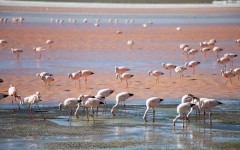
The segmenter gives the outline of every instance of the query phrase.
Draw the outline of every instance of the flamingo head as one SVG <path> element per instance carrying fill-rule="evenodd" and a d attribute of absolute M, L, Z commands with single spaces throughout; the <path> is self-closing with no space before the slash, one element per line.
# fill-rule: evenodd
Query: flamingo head
<path fill-rule="evenodd" d="M 148 71 L 148 75 L 150 76 L 153 71 Z"/>
<path fill-rule="evenodd" d="M 184 65 L 187 70 L 187 68 L 189 63 L 187 63 L 189 62 L 185 63 L 185 65 Z"/>
<path fill-rule="evenodd" d="M 191 107 L 195 106 L 195 104 L 191 103 L 190 106 Z"/>
<path fill-rule="evenodd" d="M 59 106 L 59 110 L 62 110 L 63 104 L 64 103 L 60 103 Z"/>

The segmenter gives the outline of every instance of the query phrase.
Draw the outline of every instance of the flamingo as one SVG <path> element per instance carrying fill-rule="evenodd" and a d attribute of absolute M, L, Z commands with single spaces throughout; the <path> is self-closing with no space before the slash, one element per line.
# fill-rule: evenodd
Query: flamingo
<path fill-rule="evenodd" d="M 232 59 L 238 56 L 238 55 L 231 53 L 226 53 L 226 55 L 225 53 L 223 57 L 229 58 L 231 61 L 230 65 L 233 66 L 233 60 Z"/>
<path fill-rule="evenodd" d="M 177 31 L 181 31 L 181 27 L 177 27 L 176 29 Z"/>
<path fill-rule="evenodd" d="M 115 116 L 114 109 L 121 101 L 124 105 L 123 105 L 126 110 L 126 106 L 124 102 L 129 98 L 132 96 L 134 96 L 134 94 L 127 92 L 122 92 L 116 95 L 116 104 L 112 107 L 111 112 L 113 116 Z"/>
<path fill-rule="evenodd" d="M 195 104 L 189 102 L 183 103 L 182 103 L 177 106 L 177 110 L 178 116 L 177 115 L 175 119 L 173 119 L 173 124 L 175 127 L 175 124 L 178 118 L 182 116 L 183 118 L 183 129 L 184 127 L 184 121 L 185 117 L 188 121 L 188 119 L 186 115 L 186 112 L 192 108 Z"/>
<path fill-rule="evenodd" d="M 153 110 L 153 120 L 152 120 L 154 123 L 155 119 L 155 109 L 153 109 L 163 101 L 163 99 L 156 97 L 151 97 L 152 98 L 148 98 L 146 101 L 146 107 L 147 107 L 145 112 L 143 116 L 143 118 L 145 121 L 146 123 L 147 121 L 147 116 L 146 116 L 148 111 L 150 108 L 150 106 Z"/>
<path fill-rule="evenodd" d="M 69 120 L 70 122 L 70 117 L 72 114 L 72 108 L 76 106 L 77 106 L 77 108 L 74 114 L 77 118 L 79 118 L 77 113 L 80 107 L 81 103 L 84 99 L 85 97 L 82 95 L 81 95 L 77 98 L 68 98 L 63 101 L 65 102 L 61 102 L 59 105 L 59 109 L 62 110 L 62 108 L 66 108 L 70 109 L 69 114 L 68 122 Z"/>
<path fill-rule="evenodd" d="M 187 54 L 189 55 L 193 55 L 194 58 L 195 56 L 195 54 L 199 52 L 198 51 L 197 49 L 190 49 Z"/>
<path fill-rule="evenodd" d="M 217 53 L 217 57 L 219 58 L 219 54 L 222 50 L 223 52 L 223 49 L 219 47 L 215 47 L 211 50 L 214 50 L 212 51 Z"/>
<path fill-rule="evenodd" d="M 193 74 L 195 74 L 195 70 L 196 66 L 197 66 L 201 63 L 198 61 L 191 61 L 186 63 L 185 62 L 185 67 L 188 68 L 192 68 L 193 70 Z"/>
<path fill-rule="evenodd" d="M 236 43 L 240 43 L 240 39 L 236 39 L 235 41 Z"/>
<path fill-rule="evenodd" d="M 92 71 L 88 70 L 82 70 L 81 73 L 81 77 L 84 77 L 85 79 L 85 84 L 87 84 L 87 77 L 94 74 Z"/>
<path fill-rule="evenodd" d="M 23 50 L 21 49 L 11 48 L 11 51 L 12 53 L 17 55 L 17 59 L 18 57 L 19 59 L 20 53 L 23 53 Z"/>
<path fill-rule="evenodd" d="M 203 48 L 208 48 L 208 46 L 209 46 L 207 41 L 203 41 L 205 42 L 200 42 L 200 47 Z"/>
<path fill-rule="evenodd" d="M 128 44 L 132 50 L 133 46 L 133 45 L 136 43 L 132 40 L 128 40 L 127 42 L 127 46 Z"/>
<path fill-rule="evenodd" d="M 184 50 L 185 47 L 189 47 L 189 45 L 185 44 L 180 44 L 179 47 L 180 49 Z"/>
<path fill-rule="evenodd" d="M 87 18 L 84 18 L 83 21 L 83 23 L 87 23 Z"/>
<path fill-rule="evenodd" d="M 50 89 L 50 83 L 54 81 L 54 78 L 51 76 L 42 76 L 41 78 L 42 80 L 45 84 L 45 86 L 48 85 L 48 89 Z"/>
<path fill-rule="evenodd" d="M 102 89 L 98 91 L 96 97 L 97 97 L 101 96 L 106 98 L 107 97 L 108 97 L 115 91 L 111 89 Z M 104 102 L 105 106 L 105 113 L 106 111 L 106 100 L 105 99 L 101 99 L 100 97 L 100 100 Z M 98 113 L 98 108 L 97 111 Z"/>
<path fill-rule="evenodd" d="M 53 76 L 53 74 L 46 72 L 40 72 L 42 73 L 37 73 L 36 76 L 39 76 L 41 78 L 44 76 Z"/>
<path fill-rule="evenodd" d="M 117 32 L 116 30 L 116 34 L 118 34 L 118 35 L 123 33 L 123 32 L 118 30 Z"/>
<path fill-rule="evenodd" d="M 41 52 L 45 51 L 46 50 L 40 47 L 33 47 L 33 49 L 35 52 L 39 52 L 40 53 L 39 57 L 41 60 Z"/>
<path fill-rule="evenodd" d="M 150 71 L 148 72 L 149 76 L 152 75 L 150 76 L 156 77 L 156 83 L 159 83 L 159 77 L 162 75 L 164 75 L 164 73 L 158 70 L 153 70 L 155 71 Z"/>
<path fill-rule="evenodd" d="M 194 95 L 190 94 L 186 94 L 188 95 L 184 95 L 181 100 L 182 103 L 191 102 L 192 102 Z"/>
<path fill-rule="evenodd" d="M 87 110 L 87 118 L 89 122 L 88 111 L 88 110 L 90 107 L 92 111 L 92 115 L 91 115 L 93 118 L 94 123 L 95 123 L 94 116 L 94 109 L 92 108 L 98 107 L 102 104 L 105 104 L 97 98 L 88 98 L 85 103 L 85 106 Z M 103 96 L 102 98 L 104 98 Z"/>
<path fill-rule="evenodd" d="M 0 40 L 0 44 L 2 47 L 6 46 L 4 45 L 8 43 L 6 40 L 2 39 Z"/>
<path fill-rule="evenodd" d="M 187 115 L 188 120 L 189 120 L 189 116 L 193 110 L 194 108 L 196 111 L 196 123 L 197 121 L 197 112 L 199 115 L 198 115 L 200 119 L 200 115 L 199 103 L 200 99 L 199 98 L 194 96 L 195 95 L 189 94 L 185 95 L 182 97 L 182 103 L 191 103 L 196 104 L 192 107 L 191 108 L 188 114 Z"/>
<path fill-rule="evenodd" d="M 53 43 L 56 43 L 52 40 L 48 40 L 47 39 L 46 44 L 50 46 L 48 47 L 51 48 Z"/>
<path fill-rule="evenodd" d="M 226 64 L 231 61 L 231 59 L 227 57 L 222 57 L 219 59 L 217 59 L 217 63 L 223 65 L 223 69 L 225 72 L 226 68 Z"/>
<path fill-rule="evenodd" d="M 82 74 L 82 72 L 80 71 L 77 72 L 69 73 L 68 76 L 69 79 L 74 80 L 75 80 L 75 89 L 76 87 L 76 82 L 78 79 L 79 83 L 80 86 L 80 78 Z"/>
<path fill-rule="evenodd" d="M 9 96 L 9 95 L 1 93 L 0 94 L 0 100 Z"/>
<path fill-rule="evenodd" d="M 188 68 L 182 66 L 178 66 L 175 68 L 175 72 L 176 72 L 180 74 L 180 78 L 181 80 L 184 76 L 183 72 Z"/>
<path fill-rule="evenodd" d="M 171 75 L 171 70 L 176 68 L 177 66 L 170 63 L 165 63 L 167 64 L 163 63 L 162 64 L 163 68 L 170 71 L 170 77 Z"/>
<path fill-rule="evenodd" d="M 236 68 L 232 70 L 229 70 L 234 73 L 235 76 L 238 75 L 238 79 L 239 81 L 240 72 L 240 68 Z"/>
<path fill-rule="evenodd" d="M 117 74 L 117 79 L 120 79 L 122 82 L 122 80 L 126 80 L 126 87 L 128 87 L 128 79 L 133 78 L 131 77 L 135 76 L 129 73 L 125 73 L 127 72 L 123 73 L 122 75 Z"/>
<path fill-rule="evenodd" d="M 121 66 L 119 67 L 115 67 L 115 70 L 116 76 L 119 75 L 121 75 L 127 71 L 131 70 L 130 69 L 126 67 Z"/>
<path fill-rule="evenodd" d="M 207 56 L 207 52 L 210 52 L 212 50 L 210 48 L 206 47 L 203 48 L 199 50 L 203 52 L 205 57 Z"/>
<path fill-rule="evenodd" d="M 13 111 L 15 111 L 13 105 L 13 103 L 14 99 L 17 105 L 18 105 L 18 109 L 20 110 L 20 108 L 16 100 L 17 97 L 20 101 L 21 99 L 20 94 L 19 96 L 16 88 L 17 87 L 15 87 L 11 84 L 8 90 L 8 95 L 13 97 L 12 102 Z"/>
<path fill-rule="evenodd" d="M 183 53 L 184 51 L 187 55 L 188 58 L 188 52 L 193 48 L 187 47 L 186 46 L 183 50 Z"/>
<path fill-rule="evenodd" d="M 225 73 L 222 69 L 221 71 L 221 75 L 228 80 L 226 82 L 226 85 L 229 79 L 232 85 L 232 82 L 231 77 L 232 79 L 235 75 L 235 73 L 234 72 L 230 70 L 231 71 L 225 71 Z"/>
<path fill-rule="evenodd" d="M 39 109 L 40 109 L 38 105 L 38 102 L 43 101 L 39 98 L 41 98 L 40 93 L 41 92 L 35 92 L 37 93 L 24 98 L 23 100 L 20 100 L 20 104 L 22 104 L 20 105 L 29 104 L 29 111 L 32 112 L 32 104 L 36 103 Z"/>
<path fill-rule="evenodd" d="M 210 126 L 212 126 L 212 113 L 211 108 L 213 108 L 221 104 L 223 104 L 223 103 L 215 99 L 203 98 L 201 98 L 200 101 L 200 108 L 204 110 L 204 124 L 205 122 L 205 114 L 206 116 L 205 110 L 208 109 L 209 109 L 209 114 Z"/>

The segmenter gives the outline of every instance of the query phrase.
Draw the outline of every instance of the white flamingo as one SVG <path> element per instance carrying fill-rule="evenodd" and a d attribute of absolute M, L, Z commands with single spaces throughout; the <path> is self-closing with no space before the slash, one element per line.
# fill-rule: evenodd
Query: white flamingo
<path fill-rule="evenodd" d="M 114 109 L 120 102 L 124 104 L 125 105 L 123 105 L 126 110 L 126 106 L 124 102 L 129 98 L 132 96 L 134 96 L 134 94 L 127 92 L 122 92 L 116 95 L 116 104 L 112 107 L 111 112 L 113 116 L 115 116 Z"/>
<path fill-rule="evenodd" d="M 154 123 L 155 119 L 155 109 L 154 108 L 160 104 L 161 101 L 162 103 L 163 99 L 156 97 L 150 97 L 152 98 L 148 98 L 146 101 L 146 107 L 147 107 L 145 112 L 144 113 L 143 118 L 146 123 L 147 121 L 147 113 L 151 107 L 153 110 L 153 120 L 152 120 Z"/>
<path fill-rule="evenodd" d="M 41 58 L 41 53 L 46 50 L 41 47 L 33 47 L 33 49 L 35 52 L 39 52 L 40 55 L 39 56 L 40 60 Z"/>
<path fill-rule="evenodd" d="M 85 106 L 87 110 L 87 118 L 89 122 L 88 111 L 88 109 L 91 108 L 92 112 L 91 116 L 93 117 L 93 120 L 95 124 L 94 115 L 94 108 L 98 107 L 102 104 L 105 104 L 103 102 L 96 98 L 88 98 L 85 103 Z"/>
<path fill-rule="evenodd" d="M 226 57 L 222 57 L 219 59 L 217 59 L 217 63 L 223 65 L 223 69 L 225 72 L 226 68 L 226 64 L 230 62 L 232 60 L 230 58 Z"/>
<path fill-rule="evenodd" d="M 188 68 L 182 66 L 178 66 L 175 68 L 175 72 L 176 72 L 180 74 L 180 78 L 181 80 L 184 76 L 183 72 Z"/>
<path fill-rule="evenodd" d="M 183 120 L 183 126 L 184 128 L 184 123 L 185 117 L 188 121 L 187 115 L 186 117 L 186 112 L 190 110 L 195 104 L 189 102 L 183 103 L 182 103 L 177 106 L 177 110 L 178 116 L 177 115 L 175 119 L 173 119 L 173 124 L 175 127 L 175 124 L 178 118 L 182 116 Z"/>
<path fill-rule="evenodd" d="M 47 46 L 48 44 L 50 49 L 52 46 L 52 44 L 56 43 L 52 40 L 47 40 L 46 42 Z"/>
<path fill-rule="evenodd" d="M 207 52 L 210 52 L 212 50 L 210 48 L 206 47 L 203 48 L 199 50 L 203 52 L 205 57 L 207 56 Z"/>
<path fill-rule="evenodd" d="M 115 90 L 110 89 L 106 88 L 108 89 L 102 89 L 98 91 L 96 97 L 103 96 L 101 97 L 105 97 L 103 100 L 102 98 L 98 99 L 101 100 L 103 103 L 104 101 L 105 107 L 105 111 L 104 109 L 103 113 L 106 112 L 106 100 L 105 98 L 106 98 L 110 96 L 114 91 Z M 97 107 L 97 111 L 98 113 L 98 109 Z"/>
<path fill-rule="evenodd" d="M 171 77 L 171 70 L 176 68 L 177 66 L 170 63 L 165 63 L 167 64 L 163 63 L 162 64 L 163 68 L 167 70 L 169 70 L 170 74 Z"/>
<path fill-rule="evenodd" d="M 159 77 L 162 75 L 164 75 L 164 73 L 158 70 L 153 70 L 155 71 L 149 71 L 148 73 L 150 77 L 150 75 L 156 78 L 156 83 L 159 83 Z"/>
<path fill-rule="evenodd" d="M 206 109 L 209 109 L 209 114 L 210 126 L 212 126 L 212 113 L 211 109 L 221 104 L 223 104 L 223 103 L 215 99 L 203 98 L 201 98 L 200 101 L 200 108 L 204 110 L 204 122 L 205 124 L 205 119 L 206 111 L 205 113 Z"/>
<path fill-rule="evenodd" d="M 50 83 L 54 81 L 54 78 L 51 76 L 42 76 L 41 78 L 42 80 L 45 84 L 46 87 L 47 85 L 49 90 L 50 88 Z"/>
<path fill-rule="evenodd" d="M 237 75 L 238 76 L 238 80 L 239 80 L 240 72 L 240 68 L 234 68 L 236 69 L 231 70 L 233 69 L 229 70 L 234 73 L 235 77 Z"/>
<path fill-rule="evenodd" d="M 23 51 L 22 49 L 11 48 L 11 51 L 12 53 L 17 55 L 17 58 L 19 58 L 20 54 L 24 52 Z"/>
<path fill-rule="evenodd" d="M 78 79 L 79 85 L 80 87 L 80 78 L 82 74 L 82 72 L 80 71 L 76 72 L 70 73 L 68 75 L 68 78 L 75 81 L 75 89 L 76 87 L 76 82 Z"/>
<path fill-rule="evenodd" d="M 85 84 L 87 84 L 87 77 L 93 75 L 94 73 L 92 71 L 88 70 L 82 70 L 81 73 L 81 77 L 84 77 L 85 79 Z"/>
<path fill-rule="evenodd" d="M 16 99 L 17 97 L 20 101 L 21 99 L 20 94 L 19 96 L 16 88 L 17 87 L 15 87 L 11 84 L 8 90 L 8 95 L 13 97 L 12 101 L 12 105 L 13 111 L 15 111 L 13 105 L 13 103 L 14 99 L 17 105 L 18 105 L 18 109 L 20 110 L 19 104 L 18 104 Z"/>
<path fill-rule="evenodd" d="M 2 47 L 6 46 L 4 45 L 8 43 L 6 40 L 2 39 L 0 40 L 0 44 Z"/>
<path fill-rule="evenodd" d="M 81 103 L 84 98 L 84 97 L 85 96 L 81 95 L 77 98 L 68 98 L 63 101 L 65 102 L 61 102 L 59 105 L 59 109 L 62 110 L 62 108 L 66 108 L 70 109 L 69 114 L 68 122 L 70 119 L 71 114 L 72 116 L 72 108 L 76 107 L 77 105 L 77 108 L 74 114 L 78 119 L 78 113 L 77 113 L 80 107 Z"/>
<path fill-rule="evenodd" d="M 195 54 L 199 52 L 198 51 L 197 49 L 190 49 L 187 54 L 189 55 L 193 55 L 194 59 L 195 58 Z"/>
<path fill-rule="evenodd" d="M 233 66 L 233 60 L 232 59 L 238 56 L 238 55 L 231 53 L 226 53 L 226 55 L 225 53 L 223 57 L 229 58 L 231 61 L 230 65 Z"/>
<path fill-rule="evenodd" d="M 36 104 L 40 112 L 40 106 L 39 108 L 38 102 L 43 101 L 39 98 L 41 98 L 40 92 L 36 92 L 36 94 L 31 95 L 27 97 L 26 97 L 22 100 L 20 102 L 21 105 L 28 104 L 29 104 L 29 112 L 32 112 L 32 105 L 35 104 Z M 45 116 L 44 118 L 43 114 L 41 114 L 44 120 L 45 120 Z"/>
<path fill-rule="evenodd" d="M 236 43 L 240 43 L 240 39 L 236 39 L 235 41 Z"/>
<path fill-rule="evenodd" d="M 180 49 L 184 50 L 185 47 L 189 47 L 189 45 L 185 44 L 180 44 L 179 47 Z"/>
<path fill-rule="evenodd" d="M 189 118 L 189 116 L 193 110 L 194 109 L 195 109 L 196 115 L 196 121 L 197 123 L 197 118 L 199 117 L 200 119 L 200 114 L 199 103 L 200 99 L 199 98 L 194 96 L 195 95 L 190 94 L 184 95 L 182 98 L 181 102 L 184 103 L 191 103 L 196 104 L 192 107 L 191 108 L 188 114 L 187 115 L 188 120 L 190 121 Z M 198 116 L 197 115 L 198 113 Z"/>
<path fill-rule="evenodd" d="M 217 53 L 217 57 L 219 58 L 219 54 L 222 50 L 223 52 L 223 49 L 219 47 L 215 47 L 211 50 L 214 50 L 212 51 Z"/>
<path fill-rule="evenodd" d="M 37 73 L 36 76 L 39 76 L 41 78 L 44 76 L 53 76 L 53 74 L 46 72 L 40 72 L 42 73 Z"/>
<path fill-rule="evenodd" d="M 232 70 L 228 71 L 225 71 L 221 70 L 221 75 L 228 80 L 226 82 L 226 85 L 229 79 L 231 84 L 232 84 L 232 82 L 231 77 L 232 79 L 235 75 L 234 72 L 230 71 Z"/>
<path fill-rule="evenodd" d="M 133 45 L 136 43 L 132 40 L 128 40 L 127 42 L 127 46 L 128 44 L 132 50 L 133 46 Z"/>
<path fill-rule="evenodd" d="M 123 73 L 122 75 L 117 74 L 117 79 L 120 79 L 122 82 L 122 80 L 126 80 L 126 87 L 128 87 L 128 79 L 133 78 L 131 77 L 135 76 L 129 73 L 125 73 L 127 72 Z"/>
<path fill-rule="evenodd" d="M 120 67 L 115 67 L 115 70 L 116 76 L 119 75 L 121 75 L 126 72 L 130 70 L 129 68 L 122 66 L 118 66 Z"/>
<path fill-rule="evenodd" d="M 192 68 L 193 70 L 193 74 L 195 74 L 195 70 L 196 66 L 197 66 L 201 63 L 198 61 L 194 61 L 196 60 L 185 63 L 185 67 L 188 68 Z"/>

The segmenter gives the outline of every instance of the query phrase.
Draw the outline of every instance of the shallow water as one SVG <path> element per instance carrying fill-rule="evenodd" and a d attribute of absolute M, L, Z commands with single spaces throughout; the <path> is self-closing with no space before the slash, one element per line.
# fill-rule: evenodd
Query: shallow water
<path fill-rule="evenodd" d="M 66 24 L 67 22 L 68 24 L 68 19 L 70 18 L 79 20 L 76 22 L 82 24 L 82 20 L 86 17 L 91 24 L 95 23 L 96 19 L 101 18 L 100 24 L 106 24 L 110 21 L 107 20 L 110 18 L 119 20 L 119 24 L 125 24 L 125 20 L 128 19 L 133 19 L 135 20 L 134 24 L 141 24 L 149 22 L 147 21 L 151 21 L 155 24 L 164 25 L 181 25 L 188 24 L 186 25 L 207 24 L 233 24 L 240 23 L 240 14 L 102 14 L 96 13 L 98 14 L 92 13 L 64 13 L 56 12 L 58 13 L 52 12 L 13 12 L 3 11 L 0 13 L 0 17 L 4 17 L 11 18 L 19 16 L 26 18 L 26 22 L 29 23 L 50 23 L 50 19 L 52 18 L 57 19 L 64 19 Z"/>
<path fill-rule="evenodd" d="M 148 122 L 146 124 L 142 119 L 143 112 L 145 111 L 145 106 L 138 103 L 135 103 L 139 105 L 127 105 L 127 110 L 121 110 L 120 105 L 115 112 L 116 116 L 113 117 L 110 113 L 110 110 L 107 110 L 107 113 L 104 117 L 100 112 L 98 117 L 95 116 L 95 123 L 90 116 L 90 121 L 87 121 L 87 118 L 80 115 L 78 119 L 71 117 L 70 121 L 67 122 L 68 116 L 60 116 L 55 119 L 49 119 L 47 120 L 62 126 L 75 126 L 79 127 L 90 126 L 96 129 L 99 125 L 106 126 L 111 133 L 99 135 L 77 136 L 39 136 L 35 137 L 30 136 L 28 137 L 0 139 L 0 149 L 7 147 L 11 149 L 15 149 L 19 146 L 24 149 L 30 149 L 32 148 L 43 149 L 45 143 L 56 142 L 88 142 L 97 141 L 106 142 L 130 140 L 137 141 L 146 141 L 141 144 L 136 146 L 123 147 L 126 149 L 140 149 L 157 148 L 187 149 L 192 148 L 197 149 L 201 148 L 202 149 L 214 148 L 210 144 L 221 142 L 240 142 L 240 125 L 231 125 L 218 122 L 216 117 L 213 121 L 213 127 L 209 127 L 209 124 L 204 125 L 202 121 L 195 123 L 193 113 L 191 122 L 187 124 L 187 128 L 182 128 L 181 120 L 177 120 L 176 126 L 172 126 L 172 120 L 176 115 L 176 111 L 175 107 L 178 100 L 172 100 L 172 103 L 168 102 L 162 104 L 156 108 L 156 118 L 155 123 L 151 122 L 152 117 L 151 110 L 148 113 Z M 237 100 L 221 100 L 224 104 L 213 109 L 214 113 L 218 113 L 231 111 L 237 114 L 240 112 L 240 101 L 236 99 Z M 113 148 L 116 149 L 123 149 L 121 148 Z M 56 106 L 54 103 L 52 106 Z"/>

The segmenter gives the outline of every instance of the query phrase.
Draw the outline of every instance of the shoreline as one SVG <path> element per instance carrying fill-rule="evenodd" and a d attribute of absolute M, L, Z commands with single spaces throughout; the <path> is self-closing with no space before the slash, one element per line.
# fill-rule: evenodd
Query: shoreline
<path fill-rule="evenodd" d="M 134 14 L 140 13 L 155 14 L 153 13 L 160 14 L 172 14 L 176 13 L 181 14 L 190 14 L 188 13 L 197 14 L 216 14 L 220 13 L 225 14 L 240 13 L 240 4 L 183 4 L 128 4 L 124 4 L 102 3 L 83 3 L 61 2 L 39 2 L 17 1 L 12 1 L 0 0 L 0 11 L 19 11 L 42 12 L 72 12 L 95 13 L 102 13 L 125 14 L 135 13 Z"/>

